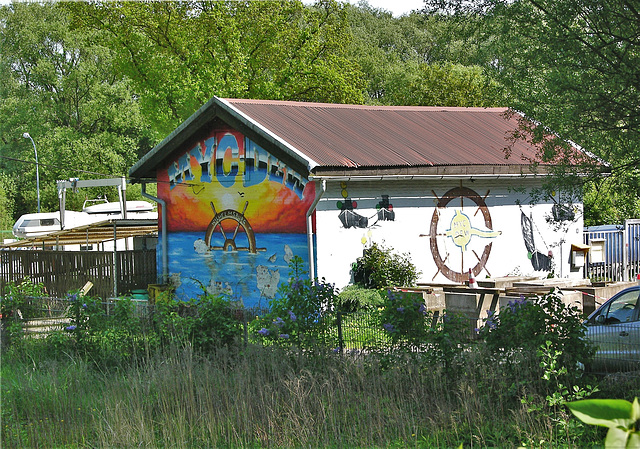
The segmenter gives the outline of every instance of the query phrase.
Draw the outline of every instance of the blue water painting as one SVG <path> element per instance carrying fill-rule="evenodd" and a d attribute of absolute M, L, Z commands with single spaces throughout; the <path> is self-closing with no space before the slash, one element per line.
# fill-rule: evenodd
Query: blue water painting
<path fill-rule="evenodd" d="M 294 255 L 300 257 L 304 262 L 304 270 L 308 271 L 308 250 L 306 234 L 255 234 L 257 253 L 242 250 L 230 251 L 210 249 L 204 241 L 204 232 L 170 232 L 168 238 L 169 274 L 171 282 L 176 286 L 176 298 L 184 300 L 199 297 L 205 290 L 209 293 L 223 293 L 235 301 L 240 301 L 246 308 L 268 308 L 270 299 L 276 296 L 278 287 L 281 283 L 287 282 L 290 274 L 289 262 Z M 158 269 L 161 273 L 162 261 L 162 249 L 159 245 L 157 249 Z M 237 237 L 237 247 L 249 246 L 241 241 L 247 237 L 240 233 Z M 223 246 L 223 240 L 215 241 L 213 236 L 210 246 Z"/>

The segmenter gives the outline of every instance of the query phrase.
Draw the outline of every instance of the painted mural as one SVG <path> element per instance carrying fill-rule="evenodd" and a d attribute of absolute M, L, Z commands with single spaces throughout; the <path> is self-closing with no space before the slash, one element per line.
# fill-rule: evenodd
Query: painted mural
<path fill-rule="evenodd" d="M 306 213 L 313 201 L 315 193 L 314 185 L 286 164 L 237 131 L 229 129 L 216 129 L 190 145 L 174 153 L 169 164 L 158 172 L 158 196 L 167 203 L 167 219 L 169 271 L 179 297 L 194 298 L 206 291 L 213 294 L 222 293 L 250 308 L 266 308 L 269 302 L 276 294 L 278 287 L 288 276 L 288 263 L 296 255 L 308 263 L 308 253 L 306 235 Z"/>
<path fill-rule="evenodd" d="M 354 211 L 357 207 L 357 202 L 351 199 L 348 192 L 346 181 L 340 182 L 341 193 L 343 200 L 336 201 L 336 207 L 340 210 L 339 217 L 341 223 L 344 228 L 368 228 L 375 225 L 380 221 L 395 221 L 395 213 L 393 210 L 393 206 L 389 201 L 389 195 L 385 194 L 381 195 L 381 199 L 376 206 L 376 214 L 370 217 L 363 216 Z M 374 217 L 376 219 L 372 224 L 371 221 Z"/>
<path fill-rule="evenodd" d="M 437 206 L 432 215 L 429 237 L 431 253 L 437 268 L 433 280 L 441 273 L 448 279 L 455 282 L 463 282 L 469 280 L 469 270 L 476 276 L 482 271 L 487 271 L 486 275 L 491 276 L 486 267 L 492 247 L 492 239 L 501 235 L 501 231 L 494 230 L 490 213 L 485 201 L 490 192 L 488 190 L 483 197 L 471 189 L 461 186 L 449 190 L 441 197 L 432 191 L 437 200 Z"/>
<path fill-rule="evenodd" d="M 539 271 L 552 271 L 552 253 L 550 249 L 545 255 L 538 250 L 539 244 L 537 244 L 534 235 L 534 223 L 531 217 L 529 217 L 521 210 L 521 224 L 523 239 L 527 251 L 527 255 L 531 263 L 534 270 Z"/>
<path fill-rule="evenodd" d="M 559 250 L 566 237 L 569 228 L 577 219 L 577 210 L 568 205 L 558 204 L 553 197 L 549 198 L 554 202 L 550 211 L 544 215 L 544 220 L 539 219 L 537 224 L 530 211 L 528 216 L 521 207 L 521 226 L 523 241 L 527 252 L 527 256 L 531 263 L 532 268 L 536 271 L 543 271 L 554 273 L 556 269 L 554 258 L 554 249 Z M 556 238 L 552 239 L 547 242 L 544 236 L 551 229 L 554 235 L 560 236 L 560 239 Z"/>

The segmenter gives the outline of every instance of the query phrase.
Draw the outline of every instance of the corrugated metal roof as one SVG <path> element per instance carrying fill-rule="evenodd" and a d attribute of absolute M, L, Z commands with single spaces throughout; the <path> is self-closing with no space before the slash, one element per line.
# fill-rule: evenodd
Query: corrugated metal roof
<path fill-rule="evenodd" d="M 528 160 L 535 158 L 536 150 L 521 140 L 512 145 L 510 158 L 506 158 L 505 148 L 511 145 L 509 138 L 519 125 L 517 119 L 512 114 L 508 119 L 506 108 L 405 107 L 397 106 L 368 106 L 238 99 L 225 99 L 227 103 L 271 132 L 321 166 L 336 167 L 413 166 L 468 165 L 529 165 Z"/>
<path fill-rule="evenodd" d="M 100 243 L 108 241 L 124 239 L 129 237 L 142 236 L 158 233 L 158 221 L 154 219 L 110 219 L 100 222 L 59 231 L 52 232 L 44 235 L 24 239 L 8 243 L 0 243 L 0 248 L 17 248 L 32 247 L 39 248 L 45 246 L 57 246 Z"/>
<path fill-rule="evenodd" d="M 188 143 L 203 127 L 210 126 L 213 119 L 217 117 L 235 127 L 241 132 L 250 132 L 289 156 L 291 161 L 300 172 L 335 173 L 344 170 L 363 172 L 385 170 L 397 173 L 418 168 L 421 172 L 453 173 L 464 174 L 469 172 L 490 174 L 505 169 L 511 174 L 528 171 L 530 161 L 538 159 L 536 148 L 522 140 L 513 142 L 509 139 L 518 128 L 520 115 L 511 113 L 507 108 L 478 108 L 391 106 L 373 106 L 239 99 L 222 99 L 213 97 L 130 169 L 129 174 L 134 179 L 153 179 L 157 168 L 161 166 L 175 149 Z"/>

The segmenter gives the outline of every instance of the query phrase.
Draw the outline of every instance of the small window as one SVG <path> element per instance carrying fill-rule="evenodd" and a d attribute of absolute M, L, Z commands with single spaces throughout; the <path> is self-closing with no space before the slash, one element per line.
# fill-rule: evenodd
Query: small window
<path fill-rule="evenodd" d="M 49 219 L 41 219 L 40 222 L 40 226 L 51 226 L 55 225 L 56 220 L 52 218 L 47 218 Z"/>

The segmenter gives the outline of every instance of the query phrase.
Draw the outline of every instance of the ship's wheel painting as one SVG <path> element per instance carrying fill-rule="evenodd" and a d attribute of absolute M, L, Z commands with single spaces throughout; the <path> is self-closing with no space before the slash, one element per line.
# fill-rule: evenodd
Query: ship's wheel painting
<path fill-rule="evenodd" d="M 431 253 L 438 269 L 433 279 L 441 272 L 449 280 L 462 283 L 469 280 L 469 269 L 475 277 L 484 269 L 492 248 L 492 241 L 483 245 L 478 239 L 494 238 L 500 235 L 502 231 L 494 231 L 491 216 L 485 200 L 489 193 L 482 197 L 472 190 L 465 187 L 457 187 L 448 191 L 440 198 L 433 192 L 437 199 L 437 206 L 432 217 L 429 236 Z M 450 203 L 454 206 L 453 215 L 448 223 L 441 219 L 443 210 L 447 210 Z M 456 248 L 451 247 L 452 242 Z M 471 201 L 472 207 L 468 208 Z M 446 215 L 451 216 L 451 212 Z"/>
<path fill-rule="evenodd" d="M 235 251 L 247 251 L 254 254 L 258 251 L 264 251 L 264 248 L 257 248 L 256 243 L 255 234 L 250 224 L 244 215 L 248 206 L 248 201 L 246 201 L 242 213 L 232 209 L 227 209 L 217 213 L 213 202 L 210 203 L 214 216 L 208 226 L 205 235 L 205 242 L 208 247 L 214 250 Z M 236 241 L 241 227 L 247 241 L 246 246 L 237 246 Z M 223 243 L 222 245 L 212 245 L 212 238 L 215 232 L 220 232 Z M 233 228 L 233 234 L 227 234 L 225 227 L 228 229 Z"/>

